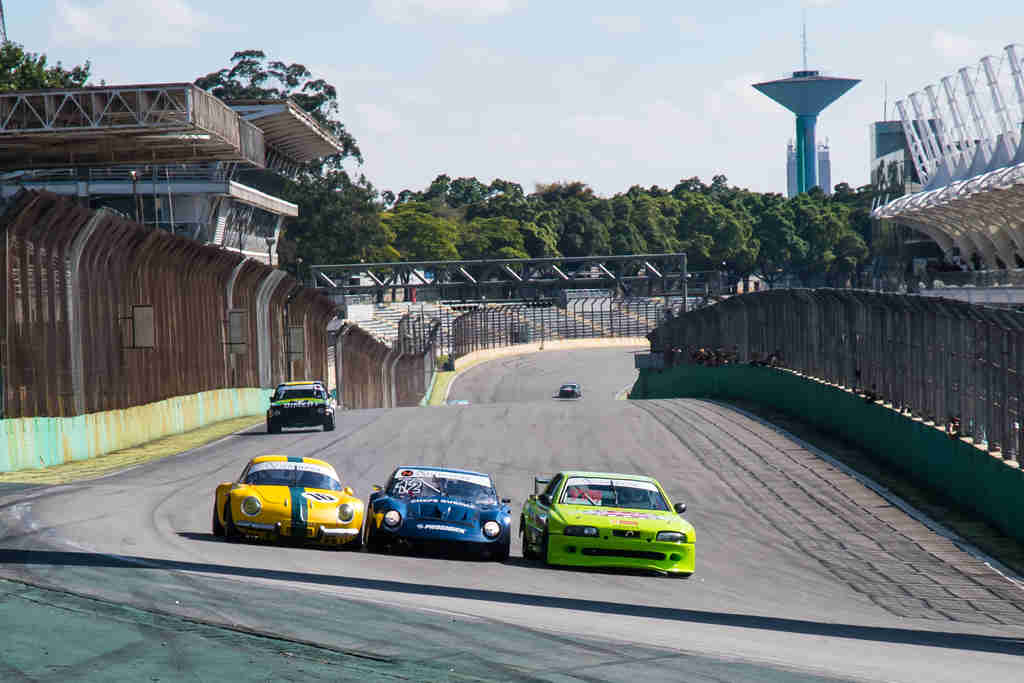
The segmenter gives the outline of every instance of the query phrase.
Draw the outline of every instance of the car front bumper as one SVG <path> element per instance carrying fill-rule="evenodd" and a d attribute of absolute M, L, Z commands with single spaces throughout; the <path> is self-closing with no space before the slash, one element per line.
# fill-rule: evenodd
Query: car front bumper
<path fill-rule="evenodd" d="M 271 523 L 240 520 L 233 523 L 235 527 L 244 535 L 256 537 L 262 540 L 278 541 L 289 540 L 296 540 L 326 545 L 341 545 L 353 542 L 359 536 L 361 524 L 354 521 L 347 526 L 311 523 L 293 526 L 290 520 Z"/>
<path fill-rule="evenodd" d="M 692 574 L 695 567 L 695 544 L 611 538 L 593 538 L 552 534 L 548 542 L 548 562 L 553 565 L 640 570 L 682 575 Z"/>

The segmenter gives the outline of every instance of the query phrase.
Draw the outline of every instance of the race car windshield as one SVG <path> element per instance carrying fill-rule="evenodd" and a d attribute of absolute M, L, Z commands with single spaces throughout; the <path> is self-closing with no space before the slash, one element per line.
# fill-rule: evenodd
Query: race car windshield
<path fill-rule="evenodd" d="M 343 490 L 339 481 L 328 475 L 318 472 L 283 468 L 281 469 L 263 469 L 256 471 L 251 471 L 244 477 L 244 483 L 252 485 L 276 485 L 338 491 Z"/>
<path fill-rule="evenodd" d="M 278 391 L 275 400 L 308 399 L 317 399 L 322 398 L 321 392 L 313 388 L 297 388 L 295 389 L 283 389 Z"/>
<path fill-rule="evenodd" d="M 441 496 L 467 500 L 476 504 L 496 504 L 498 499 L 492 486 L 485 484 L 486 478 L 478 477 L 479 481 L 468 481 L 462 478 L 457 479 L 445 477 L 442 472 L 437 475 L 421 476 L 396 476 L 390 488 L 387 493 L 392 496 L 407 499 L 430 498 Z"/>
<path fill-rule="evenodd" d="M 565 504 L 663 511 L 670 510 L 668 505 L 658 488 L 653 483 L 645 481 L 583 477 L 572 477 L 567 481 L 560 502 Z"/>

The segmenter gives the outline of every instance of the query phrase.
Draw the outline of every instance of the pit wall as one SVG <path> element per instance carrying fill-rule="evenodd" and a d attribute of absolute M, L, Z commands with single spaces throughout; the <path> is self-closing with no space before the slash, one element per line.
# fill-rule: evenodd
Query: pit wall
<path fill-rule="evenodd" d="M 687 398 L 706 398 L 749 401 L 773 407 L 794 418 L 839 436 L 871 453 L 909 478 L 947 497 L 963 508 L 971 511 L 1012 537 L 1024 543 L 1024 473 L 1013 463 L 1007 463 L 964 438 L 951 439 L 942 428 L 918 418 L 910 418 L 882 403 L 870 403 L 850 390 L 789 371 L 761 366 L 731 365 L 712 367 L 697 365 L 680 365 L 664 370 L 642 370 L 630 394 L 630 399 Z"/>
<path fill-rule="evenodd" d="M 134 407 L 70 417 L 19 418 L 0 420 L 0 472 L 42 468 L 95 457 L 165 437 L 190 431 L 216 422 L 240 417 L 262 415 L 266 411 L 271 390 L 254 388 L 235 388 L 209 391 L 189 396 L 182 396 Z"/>

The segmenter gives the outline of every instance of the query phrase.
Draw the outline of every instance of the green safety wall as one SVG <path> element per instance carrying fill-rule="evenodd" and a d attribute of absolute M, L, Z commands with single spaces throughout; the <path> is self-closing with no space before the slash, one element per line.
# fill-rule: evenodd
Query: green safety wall
<path fill-rule="evenodd" d="M 1017 540 L 1024 542 L 1024 473 L 963 439 L 950 439 L 945 432 L 919 420 L 910 418 L 881 404 L 869 403 L 849 390 L 778 369 L 740 365 L 712 367 L 696 365 L 681 365 L 664 371 L 642 369 L 630 395 L 632 399 L 681 397 L 747 400 L 773 407 L 792 417 L 839 436 L 871 453 L 915 481 L 947 497 L 963 508 L 970 510 Z"/>
<path fill-rule="evenodd" d="M 256 388 L 237 388 L 208 391 L 129 408 L 69 417 L 14 418 L 0 420 L 0 472 L 40 468 L 91 458 L 175 434 L 183 433 L 223 420 L 266 413 L 271 390 Z"/>

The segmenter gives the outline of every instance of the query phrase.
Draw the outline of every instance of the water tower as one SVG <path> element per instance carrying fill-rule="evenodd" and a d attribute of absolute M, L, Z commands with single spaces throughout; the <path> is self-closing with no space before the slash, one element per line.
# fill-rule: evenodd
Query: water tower
<path fill-rule="evenodd" d="M 858 83 L 858 79 L 835 78 L 821 75 L 819 71 L 807 70 L 806 25 L 803 34 L 804 70 L 793 72 L 791 77 L 756 84 L 752 86 L 796 115 L 796 152 L 797 190 L 800 194 L 817 185 L 815 131 L 818 114 Z"/>

